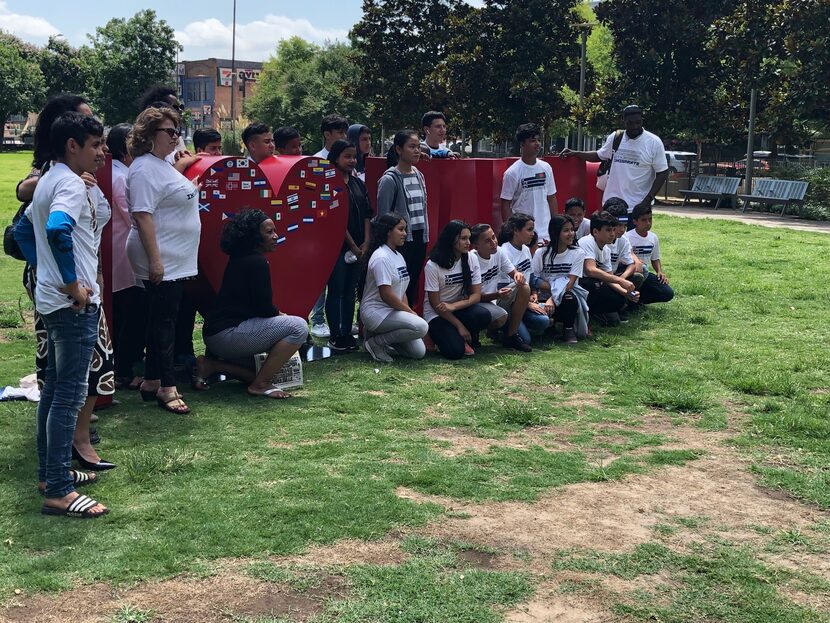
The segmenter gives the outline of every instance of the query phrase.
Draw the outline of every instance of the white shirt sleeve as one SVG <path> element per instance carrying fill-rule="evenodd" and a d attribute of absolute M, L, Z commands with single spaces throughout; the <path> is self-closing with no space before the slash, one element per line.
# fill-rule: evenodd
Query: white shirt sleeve
<path fill-rule="evenodd" d="M 544 279 L 542 275 L 542 257 L 544 254 L 544 250 L 540 250 L 531 258 L 531 273 L 537 277 L 537 278 Z"/>
<path fill-rule="evenodd" d="M 128 179 L 128 193 L 129 209 L 130 213 L 139 212 L 144 212 L 152 214 L 156 211 L 159 198 L 158 195 L 158 190 L 152 180 L 147 177 L 146 173 L 143 169 L 134 173 L 131 169 Z"/>
<path fill-rule="evenodd" d="M 597 152 L 598 157 L 604 160 L 610 160 L 612 156 L 613 146 L 613 140 L 615 133 L 611 133 L 607 138 L 605 142 L 601 148 Z"/>
<path fill-rule="evenodd" d="M 428 261 L 425 267 L 424 272 L 425 284 L 424 288 L 425 292 L 439 292 L 440 290 L 439 267 L 432 261 Z"/>
<path fill-rule="evenodd" d="M 499 274 L 503 274 L 507 275 L 515 269 L 514 265 L 509 260 L 504 252 L 498 252 L 499 264 Z"/>
<path fill-rule="evenodd" d="M 514 175 L 512 170 L 508 169 L 504 174 L 500 198 L 506 200 L 512 201 L 518 184 L 518 177 Z"/>
<path fill-rule="evenodd" d="M 481 274 L 480 265 L 477 256 L 469 252 L 467 255 L 471 271 L 471 281 L 472 285 L 481 285 Z"/>
<path fill-rule="evenodd" d="M 656 235 L 653 234 L 654 243 L 651 258 L 652 261 L 657 260 L 661 260 L 659 241 Z"/>
<path fill-rule="evenodd" d="M 72 218 L 76 225 L 79 223 L 81 214 L 84 207 L 89 205 L 90 200 L 85 185 L 79 176 L 77 180 L 68 178 L 59 182 L 55 189 L 55 193 L 52 199 L 49 212 L 63 212 Z"/>
<path fill-rule="evenodd" d="M 546 181 L 546 198 L 556 194 L 556 187 L 553 172 L 551 167 L 548 173 Z"/>
<path fill-rule="evenodd" d="M 668 163 L 663 145 L 657 140 L 655 144 L 654 154 L 652 160 L 652 165 L 653 169 L 656 173 L 660 173 L 668 169 Z"/>
<path fill-rule="evenodd" d="M 584 264 L 585 254 L 582 249 L 577 249 L 574 253 L 569 274 L 577 276 L 579 278 L 583 278 L 584 268 Z"/>
<path fill-rule="evenodd" d="M 378 287 L 385 285 L 392 285 L 393 281 L 393 269 L 385 258 L 377 258 L 377 261 L 373 262 L 371 268 L 373 276 Z"/>

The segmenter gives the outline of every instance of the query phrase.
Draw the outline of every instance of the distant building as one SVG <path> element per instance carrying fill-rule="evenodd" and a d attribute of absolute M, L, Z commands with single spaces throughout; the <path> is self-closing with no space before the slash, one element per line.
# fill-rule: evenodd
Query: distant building
<path fill-rule="evenodd" d="M 254 93 L 263 67 L 263 63 L 237 60 L 234 65 L 230 59 L 209 58 L 202 60 L 180 62 L 177 67 L 177 76 L 180 98 L 185 106 L 192 114 L 192 129 L 213 127 L 218 130 L 231 128 L 231 96 L 233 72 L 232 68 L 235 64 L 237 90 L 235 106 L 235 114 L 238 118 L 243 110 L 245 100 Z"/>

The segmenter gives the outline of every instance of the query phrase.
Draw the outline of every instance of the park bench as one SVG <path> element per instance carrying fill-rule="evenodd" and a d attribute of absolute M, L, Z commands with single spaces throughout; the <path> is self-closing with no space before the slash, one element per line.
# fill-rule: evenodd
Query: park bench
<path fill-rule="evenodd" d="M 738 195 L 739 199 L 743 200 L 743 213 L 750 202 L 767 204 L 771 205 L 782 204 L 781 217 L 785 212 L 787 207 L 792 203 L 802 204 L 809 182 L 802 181 L 782 180 L 767 178 L 759 178 L 755 182 L 751 195 Z"/>
<path fill-rule="evenodd" d="M 715 209 L 717 209 L 723 199 L 736 194 L 741 178 L 735 177 L 721 177 L 705 175 L 696 176 L 693 186 L 691 190 L 679 190 L 684 197 L 683 206 L 687 205 L 688 199 L 693 198 L 703 200 L 716 200 Z"/>

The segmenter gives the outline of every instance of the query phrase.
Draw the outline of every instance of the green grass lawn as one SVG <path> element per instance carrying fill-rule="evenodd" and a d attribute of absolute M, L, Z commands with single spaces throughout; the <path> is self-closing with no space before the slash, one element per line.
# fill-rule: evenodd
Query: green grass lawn
<path fill-rule="evenodd" d="M 784 491 L 821 509 L 830 509 L 830 338 L 829 237 L 820 234 L 657 216 L 655 226 L 665 253 L 663 263 L 677 295 L 672 303 L 652 308 L 618 329 L 601 329 L 574 349 L 547 342 L 525 356 L 487 345 L 473 358 L 452 364 L 429 355 L 425 361 L 379 366 L 363 354 L 347 355 L 305 366 L 306 386 L 285 403 L 249 397 L 240 384 L 227 383 L 203 394 L 184 392 L 194 414 L 180 418 L 141 401 L 136 393 L 118 393 L 122 405 L 101 413 L 102 455 L 120 466 L 94 486 L 94 495 L 113 509 L 106 518 L 88 522 L 42 517 L 35 487 L 34 406 L 23 403 L 0 404 L 0 604 L 21 592 L 54 591 L 99 581 L 122 583 L 200 572 L 207 562 L 228 558 L 262 559 L 345 538 L 375 540 L 400 527 L 415 527 L 441 520 L 446 510 L 438 504 L 420 504 L 396 495 L 398 487 L 459 500 L 532 502 L 553 488 L 589 481 L 625 488 L 625 476 L 691 463 L 703 454 L 699 447 L 660 449 L 666 439 L 642 426 L 645 414 L 657 412 L 705 431 L 722 431 L 734 412 L 744 413 L 734 439 L 761 485 Z M 694 552 L 680 552 L 658 539 L 629 553 L 569 552 L 555 565 L 601 575 L 665 573 L 673 579 L 668 595 L 637 595 L 614 606 L 618 615 L 633 620 L 698 621 L 818 621 L 824 614 L 793 604 L 774 592 L 777 584 L 792 579 L 760 565 L 753 553 L 721 540 Z M 450 550 L 417 547 L 410 561 L 397 567 L 354 567 L 347 571 L 357 597 L 334 602 L 320 621 L 500 621 L 499 608 L 528 599 L 534 583 L 522 573 L 477 572 L 464 579 Z M 34 340 L 23 320 L 30 308 L 19 282 L 22 264 L 3 255 L 0 261 L 0 379 L 8 385 L 32 371 Z M 452 427 L 477 438 L 503 440 L 534 426 L 568 430 L 570 447 L 494 445 L 482 452 L 446 453 L 428 433 L 431 429 Z M 29 154 L 0 154 L 0 221 L 6 224 L 17 207 L 12 188 L 28 169 Z M 828 592 L 827 583 L 801 578 L 810 591 Z M 717 596 L 726 589 L 739 597 L 725 607 Z M 396 616 L 384 607 L 391 602 L 406 604 Z"/>

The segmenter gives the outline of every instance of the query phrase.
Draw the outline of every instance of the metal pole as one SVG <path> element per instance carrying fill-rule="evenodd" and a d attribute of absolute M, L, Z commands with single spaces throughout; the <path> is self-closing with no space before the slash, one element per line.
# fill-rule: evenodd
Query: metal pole
<path fill-rule="evenodd" d="M 754 125 L 756 112 L 757 96 L 757 89 L 752 88 L 751 93 L 748 133 L 747 154 L 746 158 L 747 162 L 745 184 L 745 195 L 751 194 L 752 188 L 753 164 L 754 140 Z"/>
<path fill-rule="evenodd" d="M 579 93 L 580 115 L 580 120 L 578 125 L 577 140 L 577 150 L 583 150 L 583 133 L 582 112 L 585 94 L 586 70 L 586 53 L 588 30 L 589 26 L 585 25 L 580 25 L 581 33 L 581 46 L 580 69 L 580 82 Z"/>
<path fill-rule="evenodd" d="M 236 0 L 234 0 L 233 5 L 232 41 L 232 70 L 231 87 L 232 91 L 231 96 L 231 130 L 235 132 L 236 110 L 236 80 L 235 57 L 235 41 L 236 19 Z"/>

